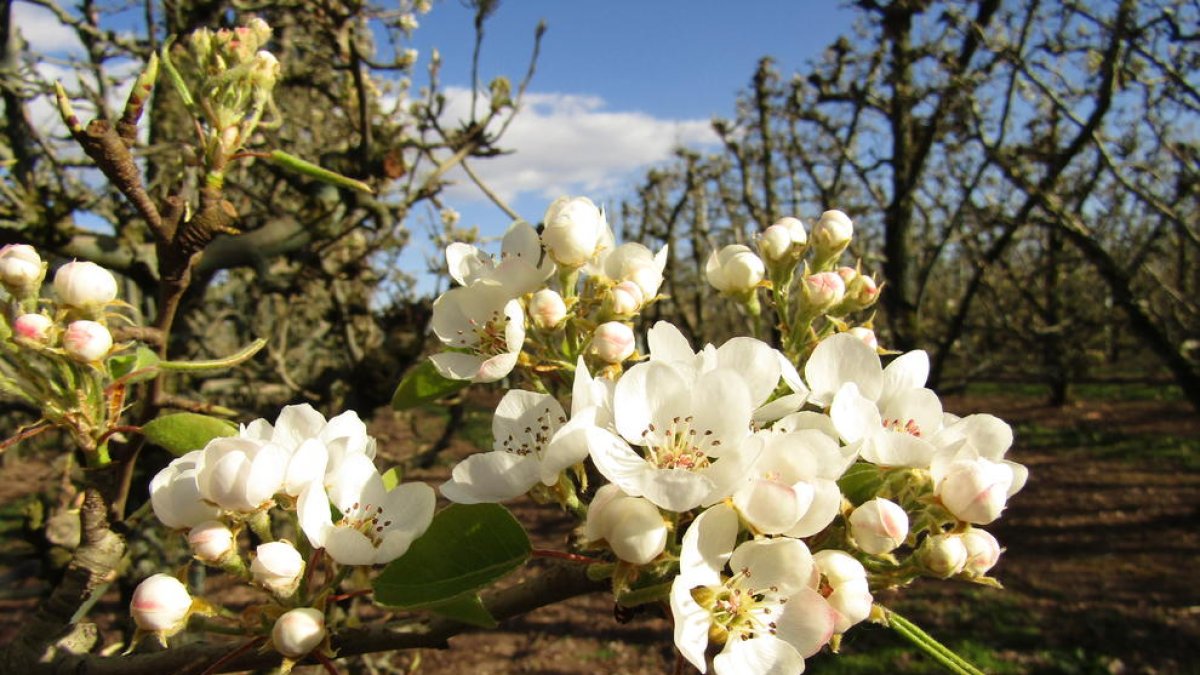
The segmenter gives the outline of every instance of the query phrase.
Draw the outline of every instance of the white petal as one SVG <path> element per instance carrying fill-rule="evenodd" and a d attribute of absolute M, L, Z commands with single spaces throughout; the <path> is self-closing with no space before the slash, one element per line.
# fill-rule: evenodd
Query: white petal
<path fill-rule="evenodd" d="M 704 475 L 683 469 L 658 469 L 643 473 L 639 477 L 641 482 L 639 492 L 652 503 L 666 510 L 681 513 L 695 508 L 706 502 L 716 485 Z"/>
<path fill-rule="evenodd" d="M 675 579 L 671 588 L 670 601 L 674 626 L 673 635 L 675 644 L 680 653 L 701 673 L 705 673 L 707 669 L 705 654 L 708 643 L 708 637 L 711 621 L 709 613 L 692 598 L 691 591 L 695 586 L 681 576 Z"/>
<path fill-rule="evenodd" d="M 616 485 L 609 483 L 600 487 L 589 504 L 584 525 L 584 538 L 587 543 L 603 539 L 605 535 L 601 524 L 606 524 L 603 516 L 603 512 L 606 506 L 615 499 L 625 496 Z"/>
<path fill-rule="evenodd" d="M 656 434 L 664 432 L 665 423 L 676 417 L 685 417 L 690 414 L 691 393 L 690 388 L 691 382 L 686 380 L 678 369 L 661 361 L 649 361 L 632 366 L 619 380 L 614 391 L 614 415 L 617 431 L 631 443 L 643 443 L 643 433 L 657 421 Z"/>
<path fill-rule="evenodd" d="M 805 367 L 805 376 L 811 391 L 810 400 L 822 406 L 828 406 L 834 395 L 845 383 L 852 382 L 857 385 L 862 396 L 874 401 L 879 397 L 883 381 L 882 368 L 876 352 L 856 337 L 848 333 L 839 333 L 823 341 L 817 345 Z"/>
<path fill-rule="evenodd" d="M 495 410 L 492 423 L 493 449 L 499 451 L 513 451 L 523 446 L 528 450 L 539 451 L 541 444 L 536 441 L 537 436 L 550 437 L 562 424 L 561 419 L 566 417 L 562 407 L 552 396 L 535 392 L 515 389 L 507 392 L 500 401 Z M 549 424 L 550 429 L 541 429 L 537 426 L 543 423 Z"/>
<path fill-rule="evenodd" d="M 806 394 L 794 394 L 782 396 L 758 408 L 753 412 L 752 421 L 755 425 L 764 426 L 798 411 L 804 404 L 806 400 Z"/>
<path fill-rule="evenodd" d="M 315 548 L 324 548 L 327 534 L 333 527 L 332 516 L 329 499 L 323 486 L 319 483 L 313 483 L 301 493 L 297 505 L 297 514 L 300 522 L 301 528 L 309 542 Z"/>
<path fill-rule="evenodd" d="M 802 395 L 807 398 L 809 391 L 808 387 L 804 384 L 796 367 L 783 353 L 776 350 L 781 366 L 781 377 L 787 385 L 794 393 Z"/>
<path fill-rule="evenodd" d="M 836 483 L 832 480 L 817 479 L 809 484 L 813 489 L 813 497 L 808 509 L 791 528 L 785 534 L 791 537 L 809 537 L 822 531 L 831 523 L 840 511 L 842 495 Z"/>
<path fill-rule="evenodd" d="M 484 360 L 480 355 L 457 352 L 440 352 L 429 357 L 439 374 L 448 379 L 465 380 L 473 380 L 480 372 Z"/>
<path fill-rule="evenodd" d="M 515 366 L 520 354 L 516 352 L 496 355 L 480 363 L 477 374 L 471 380 L 478 383 L 494 382 L 508 375 Z"/>
<path fill-rule="evenodd" d="M 448 273 L 458 284 L 465 286 L 478 279 L 482 269 L 490 267 L 491 261 L 486 259 L 476 247 L 462 242 L 453 242 L 447 246 L 445 253 L 447 262 Z"/>
<path fill-rule="evenodd" d="M 348 565 L 371 565 L 375 564 L 376 549 L 372 541 L 364 534 L 354 529 L 347 527 L 333 527 L 326 536 L 325 547 L 328 555 L 339 564 Z"/>
<path fill-rule="evenodd" d="M 1028 475 L 1028 469 L 1024 465 L 1004 459 L 1002 463 L 1011 469 L 1013 477 L 1011 486 L 1007 489 L 1007 496 L 1010 497 L 1022 489 L 1027 481 Z"/>
<path fill-rule="evenodd" d="M 940 429 L 943 413 L 941 402 L 933 391 L 925 388 L 908 388 L 881 402 L 879 407 L 881 416 L 886 420 L 898 422 L 902 427 L 911 420 L 924 436 L 931 436 Z"/>
<path fill-rule="evenodd" d="M 589 448 L 586 435 L 586 429 L 594 426 L 595 408 L 590 408 L 579 413 L 554 435 L 543 453 L 540 468 L 540 478 L 545 485 L 554 485 L 557 481 L 560 472 L 576 464 L 582 463 L 589 456 Z"/>
<path fill-rule="evenodd" d="M 731 555 L 739 528 L 739 521 L 736 512 L 726 504 L 718 504 L 706 510 L 695 519 L 685 532 L 681 544 L 679 577 L 689 589 L 698 586 L 715 586 L 721 583 L 720 573 Z"/>
<path fill-rule="evenodd" d="M 642 457 L 635 453 L 625 441 L 606 430 L 592 427 L 585 430 L 585 435 L 591 457 L 599 472 L 612 483 L 617 485 L 626 493 L 632 496 L 642 496 L 642 487 L 647 479 L 646 474 L 654 470 Z"/>
<path fill-rule="evenodd" d="M 767 534 L 780 534 L 794 525 L 802 511 L 799 507 L 796 491 L 789 486 L 771 480 L 757 479 L 747 483 L 734 494 L 733 499 L 734 504 L 744 519 L 758 531 Z M 811 500 L 811 489 L 807 495 Z"/>
<path fill-rule="evenodd" d="M 440 491 L 450 501 L 466 504 L 499 502 L 515 498 L 524 494 L 538 482 L 539 476 L 537 458 L 531 454 L 523 456 L 503 451 L 493 451 L 473 455 L 460 462 L 454 467 L 451 480 L 442 484 Z"/>
<path fill-rule="evenodd" d="M 809 588 L 801 588 L 790 595 L 777 622 L 777 635 L 797 649 L 806 658 L 820 650 L 831 638 L 836 624 L 837 613 L 821 595 Z"/>
<path fill-rule="evenodd" d="M 540 239 L 535 228 L 529 222 L 518 220 L 512 223 L 504 234 L 502 241 L 502 255 L 503 259 L 514 258 L 519 258 L 532 265 L 536 266 L 541 258 L 542 251 Z"/>
<path fill-rule="evenodd" d="M 295 448 L 306 439 L 317 437 L 325 426 L 326 421 L 323 415 L 308 404 L 285 406 L 276 420 L 271 438 L 272 441 L 288 449 Z"/>
<path fill-rule="evenodd" d="M 414 538 L 424 533 L 431 523 L 436 503 L 436 495 L 430 486 L 421 482 L 400 484 L 388 492 L 382 501 L 383 512 L 381 517 L 385 523 L 390 520 L 393 524 L 384 526 L 390 531 L 404 533 Z"/>
<path fill-rule="evenodd" d="M 691 363 L 695 355 L 687 339 L 677 327 L 667 321 L 658 321 L 647 333 L 647 342 L 651 360 L 680 361 Z"/>
<path fill-rule="evenodd" d="M 812 429 L 820 431 L 835 442 L 839 440 L 840 435 L 829 416 L 808 410 L 790 414 L 776 422 L 771 428 L 778 431 L 787 432 Z"/>
<path fill-rule="evenodd" d="M 750 433 L 750 423 L 754 405 L 744 379 L 735 371 L 721 367 L 700 375 L 693 388 L 690 415 L 694 416 L 693 428 L 713 432 L 708 442 L 715 447 L 708 453 L 717 456 L 736 451 L 737 447 Z M 664 420 L 663 416 L 655 419 Z"/>
<path fill-rule="evenodd" d="M 749 392 L 752 405 L 757 406 L 767 399 L 779 383 L 782 367 L 777 351 L 762 341 L 746 337 L 734 337 L 717 349 L 718 367 L 740 374 Z"/>
<path fill-rule="evenodd" d="M 808 547 L 801 540 L 784 537 L 750 540 L 737 547 L 729 561 L 730 567 L 733 571 L 750 570 L 749 585 L 754 588 L 776 587 L 783 595 L 790 595 L 797 589 L 806 588 L 813 575 L 814 563 Z"/>
<path fill-rule="evenodd" d="M 288 462 L 284 488 L 286 493 L 293 496 L 299 495 L 309 483 L 316 481 L 323 482 L 329 457 L 325 444 L 316 439 L 309 439 L 300 444 Z"/>
<path fill-rule="evenodd" d="M 715 675 L 797 675 L 805 671 L 804 659 L 797 650 L 786 642 L 770 635 L 762 635 L 748 640 L 730 639 L 723 650 L 714 657 L 713 663 Z"/>
<path fill-rule="evenodd" d="M 853 383 L 847 383 L 841 387 L 833 399 L 829 415 L 841 438 L 848 443 L 853 443 L 882 430 L 882 421 L 875 403 L 861 395 L 857 386 Z"/>
<path fill-rule="evenodd" d="M 864 460 L 881 466 L 896 467 L 929 468 L 936 447 L 926 441 L 906 433 L 887 431 L 882 431 L 867 439 L 862 448 L 861 454 Z"/>
<path fill-rule="evenodd" d="M 915 350 L 904 354 L 893 360 L 883 371 L 883 385 L 880 399 L 884 400 L 910 388 L 923 388 L 927 381 L 930 369 L 930 361 L 927 353 L 922 350 Z"/>

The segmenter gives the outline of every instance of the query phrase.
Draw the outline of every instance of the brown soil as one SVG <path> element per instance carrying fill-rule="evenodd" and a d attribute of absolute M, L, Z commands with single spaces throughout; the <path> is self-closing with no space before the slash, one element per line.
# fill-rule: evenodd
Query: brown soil
<path fill-rule="evenodd" d="M 1200 593 L 1195 567 L 1200 560 L 1200 474 L 1170 460 L 1088 459 L 1085 448 L 1027 448 L 1019 437 L 1010 457 L 1030 467 L 1030 481 L 992 531 L 1008 549 L 993 574 L 1007 586 L 1003 591 L 951 582 L 926 581 L 882 599 L 952 646 L 967 640 L 992 652 L 993 667 L 1019 672 L 1200 673 Z M 675 665 L 668 621 L 648 611 L 622 623 L 614 617 L 611 599 L 599 593 L 551 606 L 502 624 L 499 629 L 452 638 L 451 649 L 379 655 L 345 661 L 347 672 L 500 673 L 670 673 Z M 947 398 L 946 408 L 955 412 L 989 411 L 1010 421 L 1048 428 L 1132 434 L 1168 434 L 1200 446 L 1200 419 L 1183 404 L 1155 402 L 1091 403 L 1053 410 L 1024 398 Z M 438 435 L 437 421 L 381 411 L 372 428 L 393 462 L 415 453 Z M 0 643 L 8 639 L 35 602 L 26 595 L 42 589 L 33 570 L 0 569 L 8 579 L 0 606 Z M 537 547 L 563 550 L 570 533 L 570 521 L 552 509 L 523 500 L 510 506 L 531 532 Z M 56 474 L 42 461 L 13 462 L 0 469 L 0 503 L 11 503 L 57 482 Z M 893 633 L 865 624 L 851 631 L 842 647 L 846 657 L 901 645 Z M 464 441 L 456 439 L 434 469 L 410 471 L 405 480 L 443 481 L 453 463 L 474 449 Z M 901 656 L 878 672 L 938 672 L 920 657 Z M 839 657 L 819 657 L 810 666 L 810 673 L 836 669 Z M 118 614 L 119 608 L 103 603 L 98 610 Z"/>

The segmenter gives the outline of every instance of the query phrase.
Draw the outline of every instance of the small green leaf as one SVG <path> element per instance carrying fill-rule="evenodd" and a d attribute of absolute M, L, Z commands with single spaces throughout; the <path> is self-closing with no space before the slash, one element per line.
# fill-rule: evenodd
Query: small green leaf
<path fill-rule="evenodd" d="M 879 467 L 873 464 L 865 462 L 857 462 L 849 468 L 837 482 L 841 491 L 852 504 L 859 505 L 874 496 L 882 485 L 883 481 L 883 474 Z"/>
<path fill-rule="evenodd" d="M 387 491 L 390 491 L 396 487 L 401 481 L 401 475 L 399 467 L 393 467 L 382 474 L 382 478 L 384 486 Z"/>
<path fill-rule="evenodd" d="M 274 150 L 265 158 L 271 163 L 337 186 L 349 188 L 370 194 L 374 193 L 373 189 L 367 184 L 355 179 L 350 178 L 279 150 Z"/>
<path fill-rule="evenodd" d="M 392 401 L 392 408 L 398 410 L 405 410 L 438 400 L 467 386 L 470 382 L 466 380 L 455 380 L 446 378 L 440 374 L 430 360 L 426 359 L 406 374 L 396 389 Z"/>
<path fill-rule="evenodd" d="M 488 629 L 494 628 L 499 624 L 483 604 L 478 594 L 474 593 L 468 593 L 454 598 L 448 601 L 426 607 L 427 611 L 443 617 L 463 622 L 475 626 Z"/>
<path fill-rule="evenodd" d="M 257 354 L 267 343 L 267 339 L 259 338 L 238 352 L 225 358 L 200 361 L 163 361 L 159 363 L 159 367 L 165 370 L 184 372 L 201 372 L 228 369 L 240 364 Z"/>
<path fill-rule="evenodd" d="M 109 358 L 109 368 L 113 377 L 125 384 L 132 384 L 153 379 L 158 375 L 158 366 L 160 359 L 154 351 L 144 346 L 139 346 L 133 354 L 125 354 Z"/>
<path fill-rule="evenodd" d="M 527 561 L 531 554 L 531 544 L 522 526 L 504 507 L 496 504 L 454 504 L 436 514 L 427 532 L 414 542 L 406 554 L 389 564 L 375 580 L 375 599 L 382 604 L 405 609 L 424 609 L 461 612 L 468 611 L 459 599 L 499 580 Z"/>
<path fill-rule="evenodd" d="M 180 457 L 190 451 L 204 448 L 212 438 L 232 436 L 238 434 L 237 426 L 226 420 L 194 413 L 175 413 L 158 417 L 142 427 L 142 434 L 151 442 L 164 448 Z"/>

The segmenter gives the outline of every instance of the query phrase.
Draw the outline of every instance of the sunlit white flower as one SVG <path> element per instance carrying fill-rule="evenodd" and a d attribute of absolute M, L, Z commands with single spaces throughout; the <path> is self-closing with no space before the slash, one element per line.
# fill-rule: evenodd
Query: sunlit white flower
<path fill-rule="evenodd" d="M 201 496 L 206 500 L 226 510 L 243 513 L 252 512 L 269 505 L 271 498 L 283 489 L 285 474 L 290 456 L 285 449 L 272 443 L 242 437 L 219 437 L 210 441 L 203 450 L 198 466 L 197 482 Z"/>
<path fill-rule="evenodd" d="M 130 613 L 139 629 L 166 637 L 178 632 L 185 626 L 192 604 L 192 599 L 185 586 L 177 579 L 169 575 L 160 573 L 147 578 L 140 583 L 133 593 L 130 606 Z"/>
<path fill-rule="evenodd" d="M 451 243 L 446 250 L 447 263 L 450 276 L 462 286 L 469 286 L 480 281 L 496 282 L 506 289 L 512 298 L 534 291 L 554 273 L 554 264 L 548 260 L 543 262 L 541 243 L 535 228 L 527 222 L 515 221 L 507 230 L 502 241 L 501 257 L 498 263 L 475 246 L 459 242 Z"/>
<path fill-rule="evenodd" d="M 821 591 L 837 614 L 835 632 L 844 633 L 851 627 L 867 618 L 870 614 L 873 597 L 869 590 L 867 575 L 863 565 L 847 553 L 833 549 L 827 549 L 813 554 L 813 559 L 824 579 Z"/>
<path fill-rule="evenodd" d="M 566 268 L 578 268 L 591 261 L 601 252 L 612 245 L 612 235 L 603 212 L 587 197 L 563 197 L 557 199 L 549 206 L 543 218 L 544 226 L 541 239 L 550 257 L 557 263 Z"/>
<path fill-rule="evenodd" d="M 454 467 L 451 479 L 439 488 L 447 499 L 460 503 L 498 502 L 512 499 L 526 493 L 540 482 L 546 485 L 555 485 L 561 471 L 584 460 L 588 452 L 584 429 L 594 423 L 594 413 L 579 413 L 568 422 L 563 408 L 552 396 L 521 390 L 509 390 L 497 406 L 492 423 L 493 451 L 473 454 Z"/>
<path fill-rule="evenodd" d="M 326 633 L 324 613 L 314 608 L 296 608 L 286 612 L 277 619 L 272 629 L 271 642 L 278 652 L 289 659 L 300 659 L 307 655 L 324 640 Z"/>
<path fill-rule="evenodd" d="M 254 581 L 280 598 L 290 597 L 297 589 L 305 568 L 305 563 L 301 555 L 291 543 L 283 540 L 261 544 L 257 547 L 255 557 L 251 563 L 250 570 Z"/>
<path fill-rule="evenodd" d="M 346 459 L 327 493 L 325 486 L 313 481 L 300 496 L 297 507 L 301 528 L 314 548 L 324 548 L 332 559 L 343 565 L 371 565 L 387 563 L 404 554 L 415 539 L 425 532 L 432 520 L 436 498 L 432 488 L 423 483 L 404 483 L 388 491 L 372 461 L 363 455 L 354 455 Z M 334 523 L 329 506 L 332 501 L 341 517 Z"/>
<path fill-rule="evenodd" d="M 197 465 L 203 454 L 203 450 L 196 450 L 188 453 L 174 460 L 154 476 L 149 485 L 152 508 L 158 520 L 168 527 L 175 529 L 191 528 L 204 522 L 216 519 L 220 515 L 221 509 L 206 502 L 201 495 L 197 480 Z"/>
<path fill-rule="evenodd" d="M 516 363 L 525 338 L 524 314 L 519 302 L 513 299 L 506 288 L 498 284 L 480 282 L 470 286 L 454 288 L 441 295 L 433 304 L 432 329 L 446 346 L 462 350 L 442 352 L 429 357 L 443 377 L 478 382 L 491 382 L 501 379 L 510 372 Z"/>
<path fill-rule="evenodd" d="M 738 529 L 737 516 L 728 506 L 716 505 L 697 517 L 683 537 L 679 574 L 671 586 L 670 601 L 675 624 L 674 641 L 681 654 L 702 673 L 707 672 L 706 650 L 710 641 L 724 645 L 712 662 L 717 675 L 758 672 L 798 673 L 804 670 L 804 658 L 816 653 L 832 637 L 838 614 L 815 589 L 818 573 L 806 544 L 794 538 L 750 540 L 734 548 Z"/>
<path fill-rule="evenodd" d="M 619 559 L 638 565 L 649 563 L 662 553 L 666 545 L 668 533 L 667 525 L 657 507 L 644 498 L 627 496 L 616 485 L 608 484 L 600 488 L 589 505 L 584 531 L 586 541 L 605 540 Z"/>
<path fill-rule="evenodd" d="M 765 260 L 769 263 L 795 264 L 801 259 L 807 244 L 807 234 L 802 222 L 798 219 L 793 217 L 784 217 L 764 230 L 759 239 L 759 250 Z"/>
<path fill-rule="evenodd" d="M 788 433 L 758 432 L 743 445 L 743 453 L 755 457 L 747 474 L 733 494 L 733 504 L 744 519 L 757 531 L 766 534 L 784 534 L 795 537 L 807 537 L 823 530 L 836 516 L 841 505 L 842 496 L 836 482 L 849 464 L 838 448 L 837 443 L 819 431 L 806 430 Z"/>
<path fill-rule="evenodd" d="M 766 271 L 763 261 L 747 246 L 736 244 L 726 246 L 719 251 L 714 251 L 707 261 L 705 270 L 707 280 L 718 292 L 734 295 L 750 293 L 764 279 Z"/>
<path fill-rule="evenodd" d="M 656 253 L 640 243 L 630 242 L 622 244 L 606 254 L 602 254 L 601 267 L 605 276 L 617 284 L 624 282 L 633 282 L 641 292 L 643 300 L 650 300 L 656 296 L 663 281 L 668 249 L 665 245 Z"/>
<path fill-rule="evenodd" d="M 885 554 L 903 544 L 908 535 L 909 521 L 907 514 L 899 505 L 889 500 L 877 497 L 862 504 L 854 509 L 849 518 L 852 537 L 860 550 L 873 555 Z"/>
<path fill-rule="evenodd" d="M 263 419 L 258 419 L 241 428 L 239 436 L 275 445 L 287 451 L 290 456 L 285 477 L 284 492 L 297 497 L 312 480 L 328 481 L 337 474 L 343 461 L 353 454 L 363 454 L 373 460 L 376 453 L 376 440 L 368 435 L 366 426 L 355 411 L 347 411 L 328 420 L 308 403 L 283 407 L 274 425 Z"/>
<path fill-rule="evenodd" d="M 963 521 L 978 524 L 987 524 L 998 518 L 1009 498 L 1024 487 L 1029 471 L 1022 465 L 1003 458 L 1012 442 L 1012 430 L 1006 423 L 992 415 L 976 414 L 956 420 L 940 431 L 932 441 L 940 447 L 931 461 L 930 470 L 936 495 L 953 515 Z"/>
<path fill-rule="evenodd" d="M 100 307 L 113 301 L 117 294 L 117 283 L 115 277 L 106 269 L 94 263 L 86 261 L 74 261 L 65 264 L 57 270 L 53 283 L 55 292 L 60 301 L 67 305 L 83 309 Z"/>

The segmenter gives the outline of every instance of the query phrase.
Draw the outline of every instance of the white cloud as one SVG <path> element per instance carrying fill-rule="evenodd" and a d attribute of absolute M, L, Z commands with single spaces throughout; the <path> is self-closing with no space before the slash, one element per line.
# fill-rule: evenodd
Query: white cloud
<path fill-rule="evenodd" d="M 499 143 L 502 148 L 516 150 L 513 154 L 472 162 L 472 169 L 501 197 L 510 202 L 524 195 L 536 195 L 549 200 L 563 194 L 584 194 L 594 196 L 620 189 L 649 166 L 669 159 L 674 149 L 681 146 L 708 146 L 719 142 L 706 119 L 673 120 L 656 118 L 641 112 L 606 110 L 603 98 L 590 95 L 530 92 L 526 94 L 523 107 Z M 466 118 L 470 105 L 470 90 L 461 88 L 448 88 L 446 119 L 453 120 Z M 449 198 L 463 200 L 485 199 L 462 172 L 453 172 L 448 176 L 459 184 L 447 190 Z"/>
<path fill-rule="evenodd" d="M 18 1 L 14 3 L 12 10 L 13 22 L 30 46 L 30 51 L 38 53 L 55 54 L 82 52 L 83 47 L 73 29 L 61 23 L 52 11 L 43 7 Z"/>

